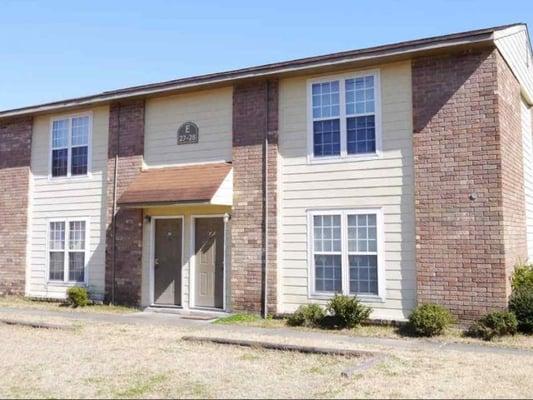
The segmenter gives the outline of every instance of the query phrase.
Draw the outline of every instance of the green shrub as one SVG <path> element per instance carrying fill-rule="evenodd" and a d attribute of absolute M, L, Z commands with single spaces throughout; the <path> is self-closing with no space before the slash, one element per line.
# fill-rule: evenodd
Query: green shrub
<path fill-rule="evenodd" d="M 353 328 L 359 325 L 369 317 L 373 309 L 364 305 L 355 297 L 335 294 L 335 295 L 328 303 L 327 310 L 332 314 L 330 320 L 333 320 L 336 326 L 341 329 L 344 328 Z"/>
<path fill-rule="evenodd" d="M 309 304 L 307 305 L 302 305 L 288 318 L 287 322 L 289 326 L 295 326 L 316 327 L 320 326 L 322 321 L 325 316 L 325 311 L 320 305 L 316 304 Z"/>
<path fill-rule="evenodd" d="M 78 287 L 72 287 L 67 290 L 67 301 L 71 306 L 76 307 L 83 307 L 89 305 L 89 299 L 88 292 L 86 288 Z"/>
<path fill-rule="evenodd" d="M 455 322 L 455 320 L 451 313 L 445 307 L 435 304 L 424 304 L 415 308 L 409 317 L 409 327 L 414 334 L 421 336 L 431 336 L 440 335 L 447 327 Z"/>
<path fill-rule="evenodd" d="M 518 290 L 524 288 L 528 288 L 533 291 L 533 264 L 525 265 L 527 264 L 521 264 L 516 267 L 512 277 L 512 286 L 513 290 Z"/>
<path fill-rule="evenodd" d="M 513 290 L 509 302 L 509 308 L 516 316 L 518 323 L 518 330 L 524 333 L 533 333 L 533 288 L 527 287 L 528 286 Z"/>
<path fill-rule="evenodd" d="M 500 311 L 496 312 L 492 312 L 481 318 L 470 327 L 466 333 L 468 336 L 481 338 L 484 340 L 490 341 L 495 337 L 499 337 L 509 335 L 514 335 L 517 331 L 518 322 L 516 317 L 512 312 L 504 311 Z"/>

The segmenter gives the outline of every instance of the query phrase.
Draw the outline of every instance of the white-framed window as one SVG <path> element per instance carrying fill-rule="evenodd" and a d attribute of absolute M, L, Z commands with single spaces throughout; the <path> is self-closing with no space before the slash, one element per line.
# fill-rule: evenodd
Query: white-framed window
<path fill-rule="evenodd" d="M 374 209 L 338 210 L 308 210 L 309 254 L 309 288 L 311 296 L 327 297 L 337 293 L 367 297 L 385 298 L 385 285 L 383 252 L 384 242 L 383 213 L 381 208 Z"/>
<path fill-rule="evenodd" d="M 88 176 L 90 169 L 91 150 L 92 118 L 91 114 L 81 114 L 77 115 L 54 118 L 51 120 L 50 133 L 50 178 L 78 176 Z"/>
<path fill-rule="evenodd" d="M 348 74 L 337 75 L 308 81 L 308 160 L 313 161 L 329 161 L 339 159 L 348 159 L 379 156 L 381 151 L 381 128 L 380 77 L 379 70 L 373 70 Z"/>
<path fill-rule="evenodd" d="M 49 282 L 73 283 L 86 283 L 87 279 L 88 243 L 88 235 L 89 223 L 87 219 L 72 218 L 74 219 L 68 219 L 52 220 L 48 221 L 48 278 Z"/>

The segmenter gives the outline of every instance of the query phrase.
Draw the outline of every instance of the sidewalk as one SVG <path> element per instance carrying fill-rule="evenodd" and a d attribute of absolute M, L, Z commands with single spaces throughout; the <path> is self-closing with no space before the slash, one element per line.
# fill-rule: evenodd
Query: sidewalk
<path fill-rule="evenodd" d="M 411 350 L 450 351 L 495 354 L 504 354 L 516 356 L 533 356 L 533 350 L 499 347 L 480 344 L 459 343 L 434 341 L 427 339 L 404 338 L 400 339 L 377 337 L 350 336 L 337 333 L 321 332 L 311 332 L 288 328 L 262 328 L 233 325 L 216 325 L 204 320 L 196 320 L 186 319 L 183 315 L 148 312 L 140 312 L 128 314 L 110 314 L 85 312 L 37 310 L 29 308 L 0 307 L 0 313 L 9 314 L 10 319 L 16 319 L 16 316 L 34 316 L 56 318 L 62 318 L 74 321 L 91 321 L 115 324 L 170 326 L 187 328 L 193 332 L 200 332 L 215 335 L 219 334 L 226 337 L 231 337 L 235 335 L 244 336 L 259 336 L 272 339 L 286 341 L 292 339 L 330 342 L 334 341 L 337 346 L 345 345 L 374 346 L 386 347 L 401 350 Z"/>

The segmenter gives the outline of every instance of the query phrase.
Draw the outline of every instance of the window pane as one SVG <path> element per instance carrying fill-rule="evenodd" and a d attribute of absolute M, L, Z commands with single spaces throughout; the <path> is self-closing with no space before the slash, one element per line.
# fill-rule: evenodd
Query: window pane
<path fill-rule="evenodd" d="M 78 117 L 72 119 L 72 146 L 88 145 L 89 121 L 89 117 Z"/>
<path fill-rule="evenodd" d="M 85 221 L 73 221 L 69 223 L 69 250 L 85 250 Z"/>
<path fill-rule="evenodd" d="M 349 255 L 350 275 L 350 293 L 355 294 L 371 294 L 376 295 L 378 294 L 377 275 L 377 255 Z"/>
<path fill-rule="evenodd" d="M 345 80 L 346 90 L 346 113 L 349 115 L 355 114 L 370 113 L 374 112 L 375 108 L 375 99 L 374 76 L 368 76 L 364 77 L 361 77 Z"/>
<path fill-rule="evenodd" d="M 55 280 L 64 281 L 64 252 L 50 252 L 49 255 L 50 256 L 49 263 L 49 280 Z"/>
<path fill-rule="evenodd" d="M 347 150 L 348 154 L 374 153 L 376 151 L 375 134 L 375 116 L 371 116 L 353 117 L 347 118 Z"/>
<path fill-rule="evenodd" d="M 312 85 L 312 96 L 313 118 L 335 117 L 339 117 L 339 81 L 334 81 L 330 82 L 318 83 Z"/>
<path fill-rule="evenodd" d="M 315 267 L 315 290 L 321 292 L 339 292 L 342 290 L 341 269 L 341 255 L 314 255 Z"/>
<path fill-rule="evenodd" d="M 313 124 L 314 156 L 325 156 L 340 155 L 340 122 L 339 118 L 334 120 L 316 121 Z"/>
<path fill-rule="evenodd" d="M 315 243 L 315 247 L 314 251 L 333 252 L 341 252 L 341 226 L 340 215 L 318 215 L 314 217 L 314 229 L 315 235 L 314 239 Z"/>
<path fill-rule="evenodd" d="M 69 281 L 78 282 L 84 282 L 84 277 L 85 255 L 83 252 L 69 252 Z"/>
<path fill-rule="evenodd" d="M 68 149 L 63 149 L 59 150 L 52 150 L 52 176 L 54 177 L 63 176 L 67 176 L 68 154 Z"/>
<path fill-rule="evenodd" d="M 49 239 L 49 250 L 64 250 L 65 246 L 65 222 L 50 222 Z"/>
<path fill-rule="evenodd" d="M 68 128 L 69 120 L 68 119 L 62 120 L 53 121 L 52 128 L 52 149 L 64 148 L 68 146 Z"/>
<path fill-rule="evenodd" d="M 87 174 L 88 152 L 88 146 L 82 147 L 76 147 L 72 148 L 71 172 L 72 175 L 83 175 Z"/>
<path fill-rule="evenodd" d="M 377 252 L 377 239 L 376 214 L 361 214 L 359 215 L 348 215 L 348 252 Z"/>

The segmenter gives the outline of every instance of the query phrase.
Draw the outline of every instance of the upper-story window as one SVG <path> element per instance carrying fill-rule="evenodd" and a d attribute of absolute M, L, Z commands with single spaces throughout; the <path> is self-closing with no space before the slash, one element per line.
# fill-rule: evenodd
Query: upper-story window
<path fill-rule="evenodd" d="M 381 142 L 380 129 L 379 75 L 378 71 L 342 75 L 316 80 L 311 80 L 308 87 L 309 93 L 309 155 L 311 160 L 347 158 L 379 154 Z"/>
<path fill-rule="evenodd" d="M 89 170 L 91 125 L 91 119 L 90 115 L 80 115 L 76 116 L 59 118 L 52 120 L 51 129 L 51 177 L 57 177 L 82 176 L 87 175 Z"/>

